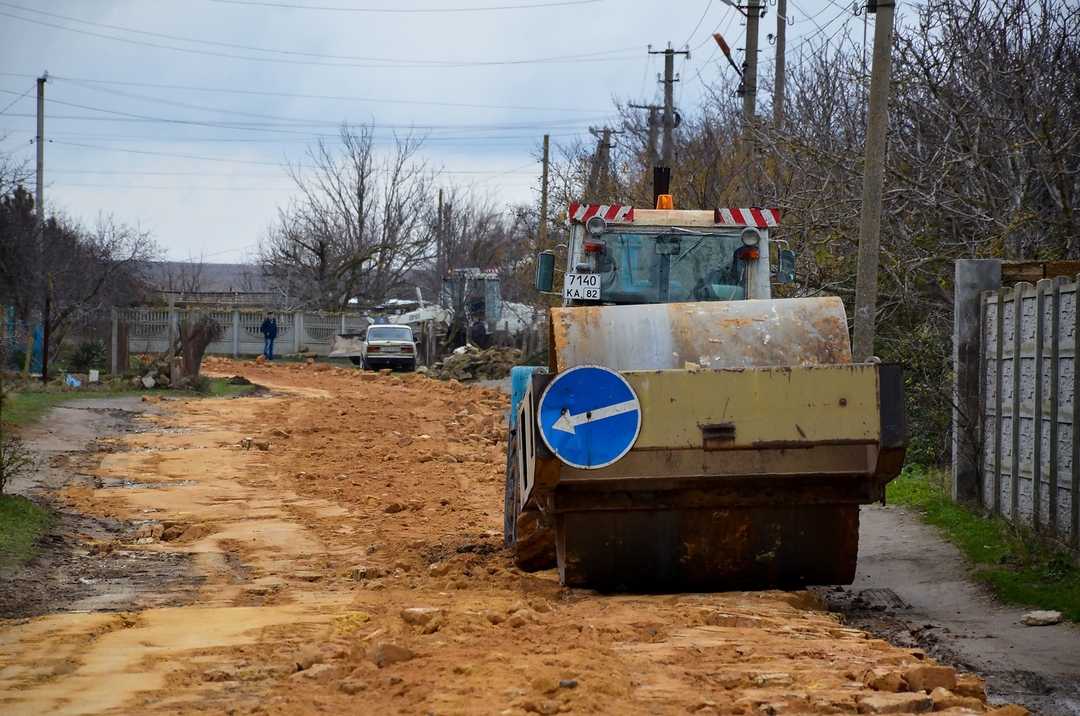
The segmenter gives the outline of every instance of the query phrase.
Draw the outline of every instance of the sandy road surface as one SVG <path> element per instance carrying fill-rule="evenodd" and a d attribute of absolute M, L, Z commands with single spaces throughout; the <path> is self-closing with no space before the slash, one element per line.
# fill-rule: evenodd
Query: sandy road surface
<path fill-rule="evenodd" d="M 0 625 L 0 711 L 7 713 L 196 713 L 518 714 L 591 713 L 643 714 L 912 712 L 951 706 L 951 713 L 983 712 L 977 678 L 961 677 L 956 696 L 889 692 L 955 682 L 951 668 L 936 668 L 918 649 L 901 649 L 845 625 L 810 592 L 770 592 L 652 596 L 610 595 L 561 588 L 553 571 L 529 576 L 511 568 L 501 540 L 505 397 L 498 390 L 308 366 L 259 366 L 210 360 L 206 372 L 243 375 L 274 392 L 255 398 L 171 401 L 153 406 L 120 435 L 98 442 L 90 453 L 53 455 L 49 476 L 32 487 L 64 507 L 71 532 L 52 572 L 22 577 L 42 598 L 18 603 L 12 590 L 0 591 L 0 613 L 10 617 Z M 62 589 L 73 583 L 94 596 L 76 611 Z M 133 419 L 102 410 L 104 422 Z"/>

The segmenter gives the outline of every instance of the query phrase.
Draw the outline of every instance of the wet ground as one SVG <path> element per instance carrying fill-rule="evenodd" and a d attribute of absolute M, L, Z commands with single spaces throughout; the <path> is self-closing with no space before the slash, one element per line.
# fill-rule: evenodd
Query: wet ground
<path fill-rule="evenodd" d="M 1080 713 L 1080 627 L 1068 624 L 1032 628 L 1021 623 L 1021 617 L 1031 609 L 1003 606 L 969 578 L 971 570 L 955 547 L 939 539 L 935 529 L 919 522 L 915 516 L 898 508 L 871 506 L 862 508 L 858 573 L 854 584 L 843 589 L 821 590 L 832 609 L 842 612 L 850 625 L 866 630 L 897 645 L 923 649 L 937 661 L 986 676 L 991 696 L 1026 706 L 1034 713 L 1050 716 L 1074 716 Z"/>

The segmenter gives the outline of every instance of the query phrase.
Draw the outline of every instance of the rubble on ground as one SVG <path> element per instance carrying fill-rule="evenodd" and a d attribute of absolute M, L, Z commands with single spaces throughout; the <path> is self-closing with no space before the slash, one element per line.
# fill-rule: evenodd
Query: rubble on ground
<path fill-rule="evenodd" d="M 177 378 L 174 384 L 170 377 L 170 367 L 168 361 L 159 361 L 140 369 L 130 382 L 133 387 L 149 389 L 156 388 L 162 389 L 171 387 L 179 389 L 186 387 L 187 380 L 181 375 L 182 369 L 181 364 L 178 360 L 176 368 Z"/>
<path fill-rule="evenodd" d="M 506 348 L 494 347 L 483 351 L 471 344 L 458 349 L 444 359 L 443 363 L 429 370 L 429 376 L 447 380 L 454 379 L 460 381 L 485 380 L 501 379 L 509 376 L 511 368 L 519 364 L 521 360 L 521 351 L 515 348 Z"/>

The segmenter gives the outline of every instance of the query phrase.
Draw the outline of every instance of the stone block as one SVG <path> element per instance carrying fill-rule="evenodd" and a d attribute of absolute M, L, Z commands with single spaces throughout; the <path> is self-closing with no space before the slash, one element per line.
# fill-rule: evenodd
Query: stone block
<path fill-rule="evenodd" d="M 952 691 L 956 688 L 956 675 L 955 668 L 951 667 L 925 664 L 921 664 L 910 668 L 904 673 L 904 678 L 912 692 L 924 691 L 928 694 L 939 687 Z"/>
<path fill-rule="evenodd" d="M 931 697 L 922 693 L 882 693 L 861 697 L 858 701 L 858 714 L 907 714 L 924 713 L 932 711 L 934 707 L 934 703 Z"/>

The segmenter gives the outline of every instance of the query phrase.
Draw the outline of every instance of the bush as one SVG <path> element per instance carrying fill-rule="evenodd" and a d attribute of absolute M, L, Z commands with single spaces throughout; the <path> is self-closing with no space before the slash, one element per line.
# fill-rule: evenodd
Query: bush
<path fill-rule="evenodd" d="M 206 376 L 199 375 L 189 379 L 191 389 L 199 393 L 206 394 L 211 393 L 213 385 L 212 380 Z"/>
<path fill-rule="evenodd" d="M 7 484 L 11 480 L 34 469 L 36 462 L 33 454 L 25 446 L 21 438 L 15 437 L 0 438 L 0 495 L 2 495 Z"/>
<path fill-rule="evenodd" d="M 70 352 L 68 358 L 68 367 L 72 372 L 85 373 L 92 369 L 104 368 L 106 364 L 106 349 L 103 341 L 85 340 L 78 343 Z"/>

